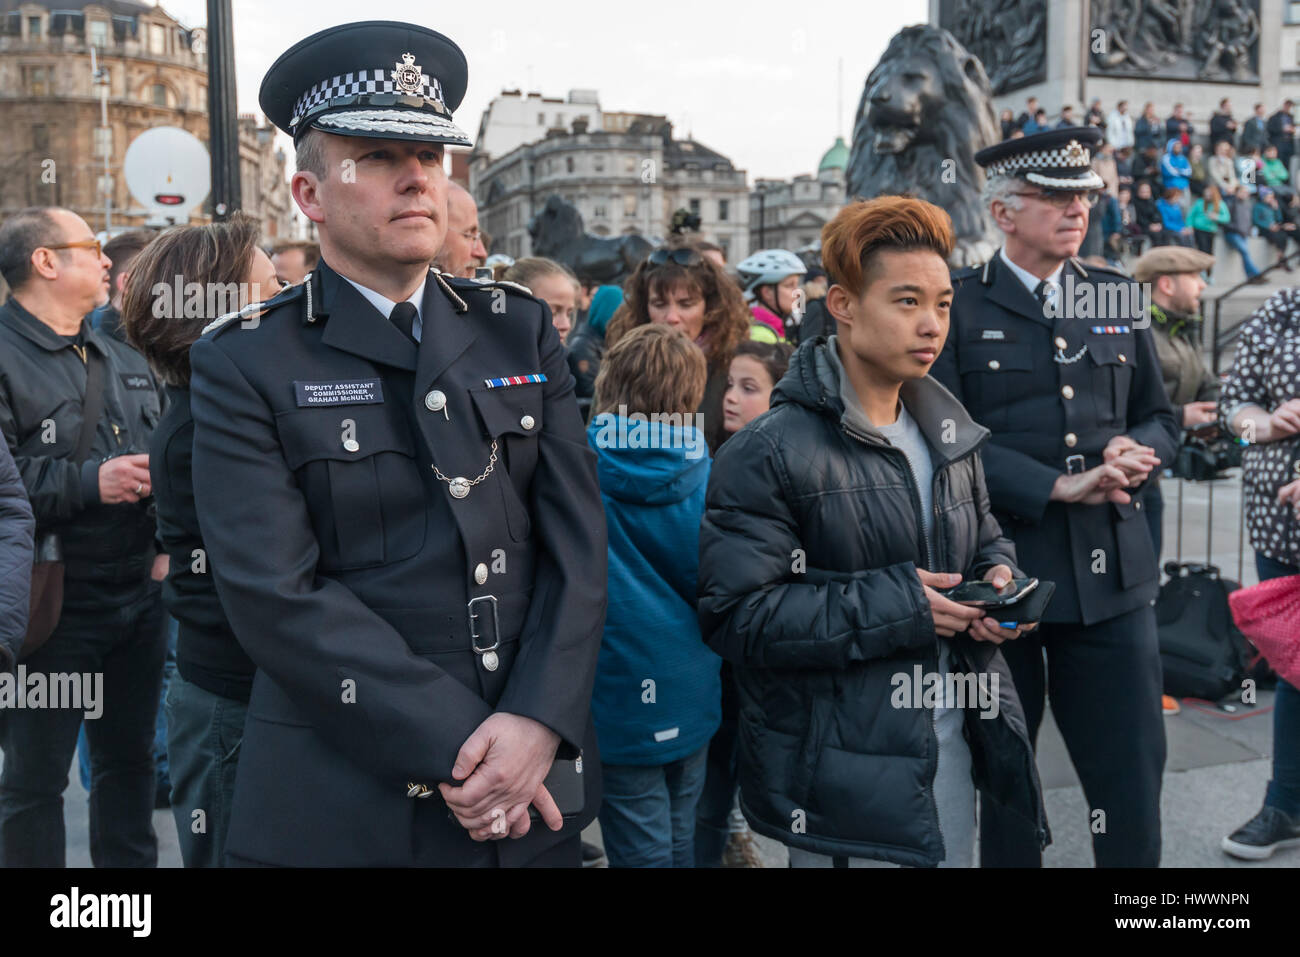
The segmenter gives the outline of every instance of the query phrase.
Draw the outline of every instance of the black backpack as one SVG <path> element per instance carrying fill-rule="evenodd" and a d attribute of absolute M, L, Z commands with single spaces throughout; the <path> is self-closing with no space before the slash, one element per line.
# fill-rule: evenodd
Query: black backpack
<path fill-rule="evenodd" d="M 1228 594 L 1240 588 L 1239 583 L 1221 577 L 1219 567 L 1210 564 L 1169 562 L 1163 567 L 1170 579 L 1161 587 L 1155 608 L 1158 627 L 1159 651 L 1163 669 L 1164 692 L 1175 697 L 1193 697 L 1216 702 L 1240 690 L 1250 661 L 1251 647 L 1232 619 Z"/>

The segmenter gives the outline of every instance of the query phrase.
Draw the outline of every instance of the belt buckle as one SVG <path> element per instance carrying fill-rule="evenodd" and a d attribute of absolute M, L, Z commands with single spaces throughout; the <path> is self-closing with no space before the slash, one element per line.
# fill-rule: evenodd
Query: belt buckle
<path fill-rule="evenodd" d="M 1071 475 L 1081 473 L 1086 470 L 1084 455 L 1076 453 L 1066 457 L 1066 474 Z"/>
<path fill-rule="evenodd" d="M 478 654 L 484 654 L 495 650 L 499 645 L 499 637 L 500 633 L 499 624 L 497 599 L 495 595 L 478 596 L 468 602 L 467 607 L 469 622 L 469 629 L 473 651 Z M 488 647 L 479 647 L 478 642 L 481 636 L 476 632 L 475 623 L 480 616 L 475 613 L 474 606 L 477 602 L 491 601 L 491 605 L 493 636 L 493 643 Z"/>

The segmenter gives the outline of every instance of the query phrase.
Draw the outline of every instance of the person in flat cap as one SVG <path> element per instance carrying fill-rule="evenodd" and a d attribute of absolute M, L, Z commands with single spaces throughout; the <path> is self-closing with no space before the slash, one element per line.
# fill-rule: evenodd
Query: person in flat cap
<path fill-rule="evenodd" d="M 1157 353 L 1135 281 L 1116 270 L 1085 265 L 1076 257 L 1103 182 L 1089 162 L 1102 137 L 1096 128 L 1065 128 L 998 143 L 975 154 L 987 173 L 983 197 L 1005 243 L 988 263 L 954 272 L 949 335 L 931 373 L 962 401 L 974 419 L 993 433 L 982 452 L 994 515 L 1016 546 L 1018 564 L 1031 576 L 1055 582 L 1056 590 L 1039 629 L 1001 645 L 1026 711 L 1031 739 L 1036 739 L 1049 689 L 1053 712 L 1092 808 L 1105 810 L 1105 829 L 1091 826 L 1097 866 L 1157 866 L 1160 858 L 1160 792 L 1166 750 L 1161 708 L 1162 680 L 1153 607 L 1160 579 L 1156 555 L 1141 509 L 1140 490 L 1162 464 L 1172 462 L 1180 435 L 1163 388 Z M 1041 846 L 1032 825 L 992 803 L 981 809 L 981 866 L 1041 866 Z"/>
<path fill-rule="evenodd" d="M 242 744 L 225 858 L 228 865 L 335 866 L 579 866 L 579 830 L 596 816 L 600 765 L 589 707 L 606 603 L 606 533 L 595 471 L 561 344 L 546 305 L 516 285 L 451 277 L 431 267 L 449 224 L 443 146 L 471 142 L 452 118 L 468 83 L 465 57 L 452 40 L 424 27 L 394 21 L 336 26 L 297 43 L 271 66 L 260 91 L 262 109 L 296 144 L 293 198 L 320 235 L 321 261 L 304 281 L 260 305 L 214 321 L 191 349 L 194 494 L 212 573 L 233 631 L 257 667 Z"/>
<path fill-rule="evenodd" d="M 1198 328 L 1202 321 L 1200 297 L 1207 284 L 1202 276 L 1216 263 L 1213 256 L 1195 249 L 1178 246 L 1155 247 L 1141 256 L 1134 265 L 1134 278 L 1143 285 L 1149 303 L 1147 308 L 1165 390 L 1173 408 L 1175 420 L 1183 432 L 1195 430 L 1198 437 L 1207 439 L 1215 437 L 1221 381 L 1208 367 L 1197 344 Z M 1158 476 L 1153 476 L 1143 496 L 1144 509 L 1158 557 L 1162 546 L 1163 499 Z"/>

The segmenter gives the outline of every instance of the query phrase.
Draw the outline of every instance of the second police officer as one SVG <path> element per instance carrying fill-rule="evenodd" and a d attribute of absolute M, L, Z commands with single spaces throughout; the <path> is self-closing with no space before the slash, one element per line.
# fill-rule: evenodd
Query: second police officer
<path fill-rule="evenodd" d="M 573 865 L 580 863 L 579 833 L 599 804 L 599 764 L 589 706 L 606 600 L 606 538 L 595 471 L 561 344 L 545 305 L 519 288 L 448 277 L 429 267 L 448 229 L 444 144 L 470 144 L 451 119 L 466 90 L 467 66 L 460 48 L 438 32 L 406 23 L 366 22 L 333 27 L 295 44 L 270 67 L 259 96 L 265 114 L 296 141 L 293 198 L 318 229 L 323 259 L 306 280 L 251 312 L 217 323 L 192 347 L 195 497 L 211 568 L 234 632 L 258 668 L 248 713 L 227 847 L 227 863 L 285 865 Z"/>
<path fill-rule="evenodd" d="M 1006 241 L 990 262 L 955 273 L 949 338 L 932 371 L 993 434 L 983 453 L 992 507 L 1027 573 L 1057 584 L 1040 629 L 1002 645 L 1035 740 L 1047 697 L 1087 797 L 1096 863 L 1100 866 L 1157 866 L 1160 859 L 1160 790 L 1166 750 L 1161 707 L 1161 674 L 1153 604 L 1159 584 L 1158 563 L 1137 493 L 1158 467 L 1173 460 L 1179 437 L 1134 282 L 1115 272 L 1083 265 L 1076 257 L 1102 179 L 1090 167 L 1090 152 L 1102 141 L 1098 130 L 1070 128 L 1010 140 L 984 149 L 974 157 L 988 171 L 984 198 Z M 1042 854 L 1031 828 L 989 806 L 980 820 L 982 866 L 1040 866 Z"/>

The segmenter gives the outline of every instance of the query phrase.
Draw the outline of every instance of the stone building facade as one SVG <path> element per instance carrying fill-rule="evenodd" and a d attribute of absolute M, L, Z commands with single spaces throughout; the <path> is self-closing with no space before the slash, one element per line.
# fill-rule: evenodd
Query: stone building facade
<path fill-rule="evenodd" d="M 581 214 L 587 232 L 604 236 L 636 234 L 657 242 L 666 236 L 675 210 L 688 209 L 701 217 L 701 236 L 722 246 L 731 264 L 748 255 L 749 239 L 746 175 L 727 158 L 692 139 L 675 140 L 671 123 L 665 117 L 642 114 L 603 114 L 602 121 L 611 116 L 621 132 L 593 129 L 579 117 L 568 130 L 553 129 L 538 142 L 525 144 L 497 157 L 476 149 L 470 161 L 470 188 L 478 203 L 480 226 L 492 236 L 492 252 L 502 252 L 516 258 L 530 254 L 529 220 L 553 193 L 574 204 Z"/>
<path fill-rule="evenodd" d="M 750 248 L 754 250 L 779 248 L 797 252 L 819 250 L 821 229 L 845 204 L 845 172 L 849 151 L 842 137 L 837 137 L 835 144 L 823 155 L 816 175 L 804 174 L 789 180 L 758 179 L 749 195 Z"/>
<path fill-rule="evenodd" d="M 156 126 L 175 126 L 193 134 L 206 144 L 208 138 L 206 30 L 186 28 L 159 8 L 125 0 L 26 2 L 0 0 L 0 129 L 6 133 L 0 141 L 0 218 L 28 205 L 61 205 L 75 210 L 98 232 L 105 224 L 104 171 L 100 136 L 102 83 L 108 83 L 109 169 L 113 229 L 143 225 L 147 213 L 130 195 L 121 169 L 127 148 L 136 135 Z M 274 129 L 249 116 L 239 117 L 241 183 L 243 208 L 261 221 L 266 239 L 292 235 L 293 208 L 284 153 L 275 143 Z M 208 222 L 209 212 L 205 207 L 191 212 L 190 223 Z M 92 47 L 100 73 L 99 83 L 91 70 Z"/>

